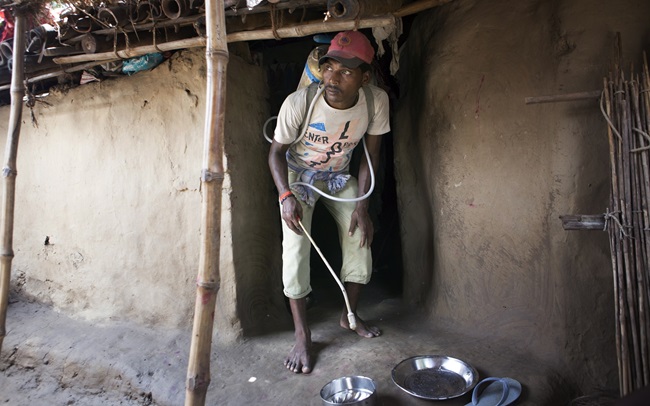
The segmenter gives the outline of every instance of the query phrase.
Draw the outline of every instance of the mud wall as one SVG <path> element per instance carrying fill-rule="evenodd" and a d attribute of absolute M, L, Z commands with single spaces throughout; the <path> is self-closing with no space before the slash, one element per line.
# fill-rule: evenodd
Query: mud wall
<path fill-rule="evenodd" d="M 97 323 L 123 319 L 161 327 L 187 327 L 191 325 L 195 296 L 195 282 L 198 269 L 201 209 L 200 173 L 202 169 L 206 74 L 205 56 L 202 50 L 179 52 L 151 71 L 52 93 L 33 108 L 35 123 L 25 108 L 18 157 L 17 193 L 12 288 L 68 314 Z M 240 305 L 255 293 L 255 304 L 272 310 L 270 286 L 281 285 L 266 268 L 262 269 L 257 252 L 267 250 L 267 238 L 274 235 L 260 225 L 259 216 L 275 214 L 275 194 L 270 192 L 270 175 L 245 166 L 249 158 L 264 161 L 268 147 L 259 132 L 268 110 L 266 78 L 262 69 L 231 53 L 228 67 L 227 116 L 225 142 L 227 176 L 224 184 L 221 247 L 221 287 L 218 298 L 215 329 L 224 340 L 235 339 L 247 325 L 247 305 Z M 0 109 L 0 133 L 4 142 L 9 112 L 8 106 Z M 246 256 L 238 258 L 232 244 L 246 238 Z M 260 191 L 254 198 L 235 190 L 245 184 L 247 191 Z M 248 267 L 249 271 L 235 272 L 235 266 Z M 240 297 L 238 282 L 246 293 Z M 250 214 L 236 215 L 240 208 Z M 262 294 L 256 286 L 268 287 Z M 237 317 L 238 306 L 243 316 Z"/>
<path fill-rule="evenodd" d="M 400 98 L 395 127 L 396 169 L 405 263 L 404 298 L 427 309 L 432 323 L 499 343 L 509 351 L 560 372 L 568 382 L 585 393 L 604 388 L 617 388 L 612 273 L 606 232 L 563 231 L 559 214 L 603 214 L 608 206 L 608 152 L 606 128 L 596 100 L 525 106 L 524 97 L 599 90 L 613 60 L 616 31 L 622 34 L 624 59 L 639 64 L 642 50 L 650 46 L 649 2 L 633 1 L 458 0 L 418 16 L 411 27 L 410 36 L 401 53 Z"/>

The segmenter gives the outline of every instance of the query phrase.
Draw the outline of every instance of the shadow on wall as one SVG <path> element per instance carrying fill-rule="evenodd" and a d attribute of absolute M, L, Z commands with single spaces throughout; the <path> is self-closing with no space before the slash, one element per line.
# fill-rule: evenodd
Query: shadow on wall
<path fill-rule="evenodd" d="M 425 70 L 420 68 L 428 57 L 419 51 L 425 48 L 418 43 L 421 39 L 416 36 L 409 38 L 411 52 L 402 53 L 400 57 L 400 69 L 397 74 L 400 85 L 400 98 L 396 108 L 394 157 L 395 167 L 398 211 L 400 220 L 400 229 L 403 252 L 404 276 L 404 296 L 407 303 L 418 306 L 423 305 L 429 298 L 434 266 L 433 222 L 429 189 L 426 160 L 431 161 L 435 155 L 435 151 L 430 151 L 422 142 L 422 136 L 435 137 L 436 125 L 430 109 L 426 108 L 428 80 Z M 427 122 L 435 124 L 425 128 Z"/>

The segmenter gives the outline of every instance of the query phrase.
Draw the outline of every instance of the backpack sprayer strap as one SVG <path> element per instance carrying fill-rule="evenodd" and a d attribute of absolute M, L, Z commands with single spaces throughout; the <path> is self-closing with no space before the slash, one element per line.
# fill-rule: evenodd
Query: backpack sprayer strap
<path fill-rule="evenodd" d="M 315 82 L 308 86 L 306 97 L 305 112 L 304 110 L 302 125 L 299 133 L 297 137 L 290 145 L 294 145 L 301 141 L 306 133 L 309 122 L 313 112 L 314 107 L 318 99 L 324 91 L 324 86 L 321 86 L 322 82 L 319 83 Z"/>

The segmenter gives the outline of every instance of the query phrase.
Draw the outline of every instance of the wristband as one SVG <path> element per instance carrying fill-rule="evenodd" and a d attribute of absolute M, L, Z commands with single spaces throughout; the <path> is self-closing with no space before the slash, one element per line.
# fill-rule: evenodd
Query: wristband
<path fill-rule="evenodd" d="M 288 198 L 293 196 L 293 194 L 291 190 L 290 190 L 280 195 L 279 200 L 280 204 L 281 204 Z"/>

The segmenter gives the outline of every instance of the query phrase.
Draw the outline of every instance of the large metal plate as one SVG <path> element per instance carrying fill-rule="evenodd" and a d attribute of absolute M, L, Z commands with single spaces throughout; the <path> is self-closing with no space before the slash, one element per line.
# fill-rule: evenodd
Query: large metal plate
<path fill-rule="evenodd" d="M 416 397 L 431 400 L 444 400 L 460 396 L 471 390 L 478 383 L 478 373 L 472 366 L 463 361 L 449 356 L 433 355 L 425 355 L 412 357 L 404 360 L 394 367 L 391 374 L 393 382 L 404 391 Z"/>

